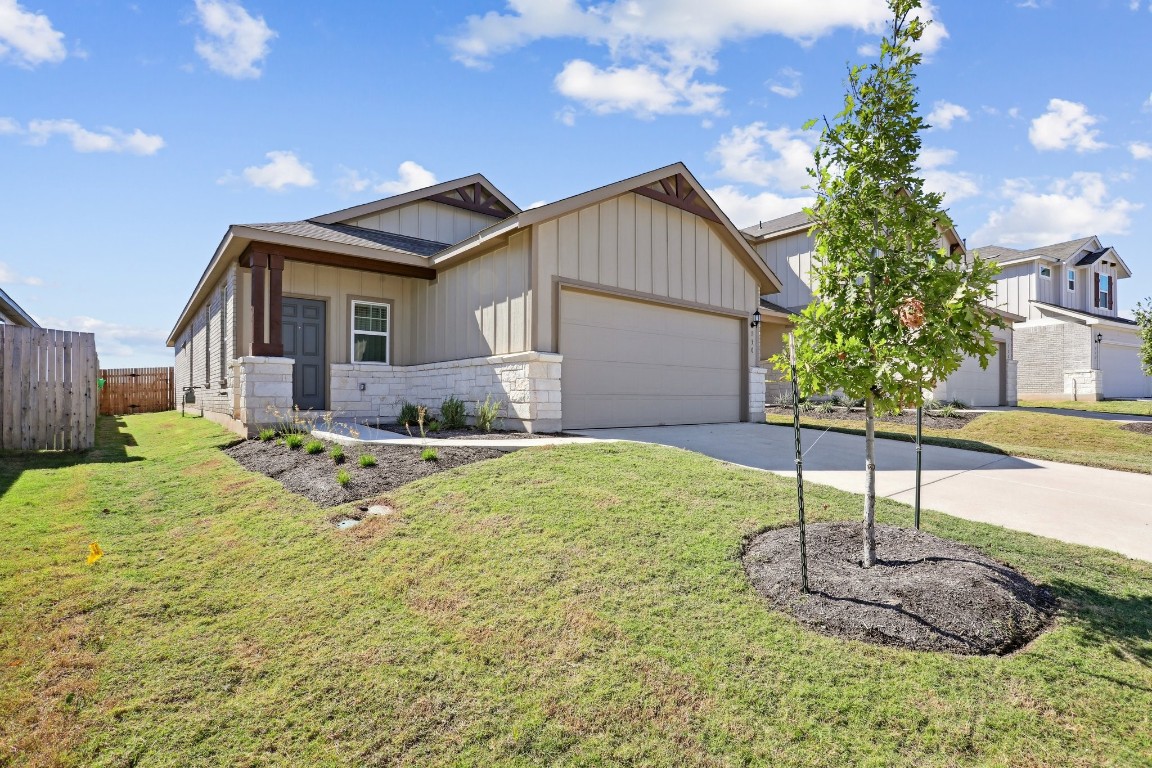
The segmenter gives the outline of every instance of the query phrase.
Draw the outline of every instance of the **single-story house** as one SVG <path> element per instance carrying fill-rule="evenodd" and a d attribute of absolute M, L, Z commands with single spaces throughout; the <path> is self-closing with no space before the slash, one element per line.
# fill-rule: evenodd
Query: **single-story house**
<path fill-rule="evenodd" d="M 1019 397 L 1024 400 L 1090 400 L 1152 396 L 1152 378 L 1143 372 L 1139 352 L 1141 343 L 1137 322 L 1117 314 L 1119 281 L 1131 277 L 1131 270 L 1114 248 L 1103 245 L 1097 235 L 1024 250 L 992 245 L 975 250 L 980 257 L 997 261 L 1002 266 L 997 285 L 996 304 L 1026 319 L 1016 325 L 1016 357 L 1019 362 Z"/>
<path fill-rule="evenodd" d="M 760 338 L 761 364 L 767 371 L 767 397 L 772 398 L 790 393 L 790 387 L 779 372 L 771 368 L 768 359 L 784 350 L 784 337 L 792 326 L 788 318 L 804 309 L 813 299 L 813 261 L 816 257 L 814 239 L 809 233 L 811 222 L 806 213 L 800 211 L 746 228 L 742 231 L 783 285 L 776 295 L 762 297 L 761 308 L 762 318 Z M 998 307 L 988 309 L 1003 318 L 1006 327 L 993 330 L 999 350 L 984 369 L 977 358 L 965 358 L 958 370 L 936 387 L 932 394 L 935 399 L 963 402 L 971 408 L 1017 404 L 1017 365 L 1014 352 L 1014 323 L 1025 319 L 1010 311 Z M 951 228 L 941 234 L 940 246 L 955 250 L 964 248 L 964 242 L 955 230 Z"/>
<path fill-rule="evenodd" d="M 177 395 L 189 392 L 206 415 L 248 434 L 295 407 L 364 420 L 393 419 L 405 400 L 437 408 L 450 395 L 472 404 L 491 395 L 505 403 L 507 425 L 538 432 L 577 428 L 761 420 L 764 401 L 764 374 L 750 320 L 762 297 L 779 291 L 781 282 L 684 165 L 678 163 L 525 211 L 479 174 L 301 221 L 230 226 L 166 339 L 175 352 Z"/>
<path fill-rule="evenodd" d="M 29 315 L 6 293 L 0 288 L 0 323 L 35 328 L 42 327 Z"/>

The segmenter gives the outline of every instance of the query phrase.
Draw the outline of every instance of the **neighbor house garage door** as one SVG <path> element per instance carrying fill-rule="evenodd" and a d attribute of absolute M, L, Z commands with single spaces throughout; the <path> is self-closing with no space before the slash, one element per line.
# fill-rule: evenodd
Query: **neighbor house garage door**
<path fill-rule="evenodd" d="M 981 368 L 979 360 L 973 357 L 966 357 L 958 370 L 949 377 L 944 386 L 936 390 L 943 393 L 942 398 L 950 400 L 959 400 L 971 407 L 988 407 L 1006 404 L 1006 379 L 1004 345 L 999 343 L 997 353 L 989 359 L 987 369 Z"/>
<path fill-rule="evenodd" d="M 1150 392 L 1150 379 L 1142 373 L 1137 347 L 1103 343 L 1100 346 L 1100 367 L 1103 372 L 1103 396 L 1109 398 L 1149 397 Z"/>
<path fill-rule="evenodd" d="M 741 319 L 567 289 L 561 292 L 559 340 L 562 363 L 562 416 L 564 429 L 579 428 L 732 422 L 741 420 L 743 327 Z"/>

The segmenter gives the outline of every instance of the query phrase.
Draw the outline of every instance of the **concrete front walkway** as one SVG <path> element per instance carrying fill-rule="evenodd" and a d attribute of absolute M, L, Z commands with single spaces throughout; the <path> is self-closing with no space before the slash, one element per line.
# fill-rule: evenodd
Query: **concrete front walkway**
<path fill-rule="evenodd" d="M 1152 561 L 1152 476 L 926 445 L 923 451 L 922 508 L 1074 543 L 1114 550 L 1131 557 Z M 694 451 L 725 461 L 793 477 L 795 470 L 793 429 L 757 423 L 581 430 L 582 436 L 656 443 Z M 802 431 L 805 480 L 856 493 L 864 493 L 864 437 L 806 429 Z M 910 504 L 914 496 L 915 446 L 911 443 L 877 439 L 877 494 Z"/>
<path fill-rule="evenodd" d="M 438 438 L 419 438 L 417 429 L 412 431 L 417 437 L 411 437 L 391 431 L 363 425 L 349 419 L 341 419 L 333 422 L 331 431 L 325 431 L 323 423 L 311 430 L 311 434 L 318 438 L 348 445 L 356 443 L 440 447 L 483 447 L 511 451 L 523 448 L 599 442 L 597 437 L 550 436 L 516 438 L 512 437 Z"/>

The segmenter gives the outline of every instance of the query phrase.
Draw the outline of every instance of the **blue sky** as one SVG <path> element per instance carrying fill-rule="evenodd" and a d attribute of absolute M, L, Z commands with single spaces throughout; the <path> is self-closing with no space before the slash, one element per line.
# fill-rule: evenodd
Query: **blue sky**
<path fill-rule="evenodd" d="M 799 130 L 807 119 L 839 110 L 846 64 L 871 60 L 886 13 L 882 0 L 646 0 L 383 3 L 195 0 L 168 2 L 105 0 L 0 0 L 0 286 L 46 325 L 96 331 L 102 363 L 109 367 L 171 364 L 163 340 L 229 223 L 296 220 L 479 171 L 523 206 L 556 199 L 682 159 L 741 227 L 800 209 L 806 197 L 804 170 L 815 136 Z M 1096 233 L 1117 248 L 1136 275 L 1118 286 L 1122 311 L 1152 291 L 1152 0 L 942 0 L 925 9 L 935 20 L 920 75 L 922 110 L 937 126 L 924 134 L 924 174 L 940 192 L 968 244 L 1030 247 Z"/>

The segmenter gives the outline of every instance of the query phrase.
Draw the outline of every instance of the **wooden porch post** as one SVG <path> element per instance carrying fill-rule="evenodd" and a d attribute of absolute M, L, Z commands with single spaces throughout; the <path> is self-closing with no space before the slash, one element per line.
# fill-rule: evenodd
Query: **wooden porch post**
<path fill-rule="evenodd" d="M 269 319 L 270 325 L 268 350 L 266 354 L 272 356 L 283 357 L 284 349 L 282 337 L 282 307 L 283 303 L 282 280 L 284 264 L 284 256 L 271 253 L 268 257 L 269 279 Z"/>
<path fill-rule="evenodd" d="M 265 339 L 265 272 L 267 265 L 267 254 L 253 252 L 250 257 L 251 275 L 251 288 L 250 303 L 252 314 L 252 340 L 250 354 L 254 356 L 262 356 L 268 354 Z"/>

